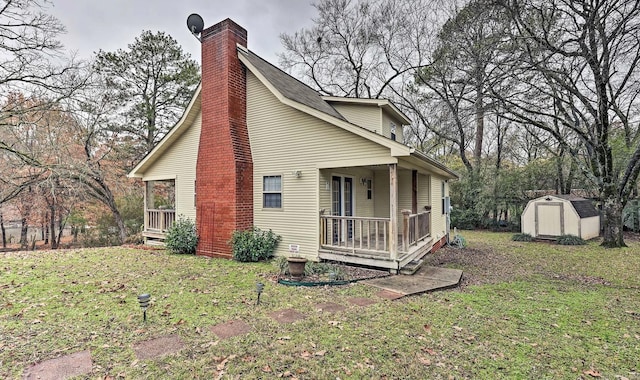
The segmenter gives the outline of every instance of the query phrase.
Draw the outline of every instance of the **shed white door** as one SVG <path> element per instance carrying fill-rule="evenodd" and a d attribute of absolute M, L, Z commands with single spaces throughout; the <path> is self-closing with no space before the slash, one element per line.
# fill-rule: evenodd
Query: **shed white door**
<path fill-rule="evenodd" d="M 540 203 L 536 204 L 536 236 L 559 236 L 564 234 L 563 208 L 563 204 L 559 202 L 555 202 L 551 203 Z"/>

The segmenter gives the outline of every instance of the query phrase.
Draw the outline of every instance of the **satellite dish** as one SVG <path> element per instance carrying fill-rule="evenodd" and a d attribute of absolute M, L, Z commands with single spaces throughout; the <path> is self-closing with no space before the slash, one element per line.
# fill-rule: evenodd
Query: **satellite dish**
<path fill-rule="evenodd" d="M 195 13 L 192 14 L 187 17 L 187 25 L 190 32 L 199 40 L 201 39 L 198 36 L 202 31 L 204 28 L 204 22 L 201 16 Z"/>

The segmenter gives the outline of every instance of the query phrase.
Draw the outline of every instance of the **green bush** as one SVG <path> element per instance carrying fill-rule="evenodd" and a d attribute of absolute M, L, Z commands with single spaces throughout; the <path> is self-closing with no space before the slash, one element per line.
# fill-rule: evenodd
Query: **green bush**
<path fill-rule="evenodd" d="M 178 254 L 195 254 L 198 239 L 195 222 L 181 215 L 173 224 L 169 229 L 165 237 L 165 246 L 170 252 Z"/>
<path fill-rule="evenodd" d="M 462 209 L 454 207 L 450 214 L 451 220 L 451 226 L 455 226 L 462 229 L 474 229 L 482 225 L 482 216 L 477 214 L 474 210 L 468 209 Z"/>
<path fill-rule="evenodd" d="M 562 245 L 585 245 L 586 241 L 579 237 L 574 235 L 563 235 L 557 238 L 557 244 Z"/>
<path fill-rule="evenodd" d="M 230 243 L 232 247 L 233 256 L 234 260 L 242 262 L 255 262 L 268 259 L 272 256 L 282 236 L 277 235 L 271 230 L 265 232 L 255 226 L 254 228 L 242 231 L 234 231 Z"/>
<path fill-rule="evenodd" d="M 514 234 L 511 239 L 513 241 L 529 242 L 533 241 L 533 237 L 530 234 L 526 233 L 517 233 L 519 234 Z"/>

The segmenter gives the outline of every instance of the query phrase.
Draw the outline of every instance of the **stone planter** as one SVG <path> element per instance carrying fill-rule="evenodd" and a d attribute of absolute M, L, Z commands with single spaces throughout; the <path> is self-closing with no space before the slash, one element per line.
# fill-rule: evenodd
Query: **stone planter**
<path fill-rule="evenodd" d="M 289 273 L 292 278 L 298 280 L 302 279 L 304 277 L 305 269 L 306 264 L 308 260 L 306 258 L 298 257 L 289 257 L 287 259 L 289 267 Z"/>

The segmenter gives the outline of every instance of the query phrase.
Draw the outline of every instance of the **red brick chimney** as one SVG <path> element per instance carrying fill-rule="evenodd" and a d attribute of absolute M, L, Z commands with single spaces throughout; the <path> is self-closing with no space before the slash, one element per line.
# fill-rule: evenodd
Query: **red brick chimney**
<path fill-rule="evenodd" d="M 234 230 L 243 230 L 253 226 L 253 167 L 248 132 L 246 122 L 246 70 L 237 57 L 236 43 L 247 47 L 247 31 L 229 19 L 203 30 L 201 34 L 202 64 L 202 92 L 201 96 L 202 124 L 198 150 L 196 173 L 196 194 L 197 228 L 200 240 L 197 249 L 197 255 L 224 257 L 231 258 L 231 248 L 228 243 Z"/>

